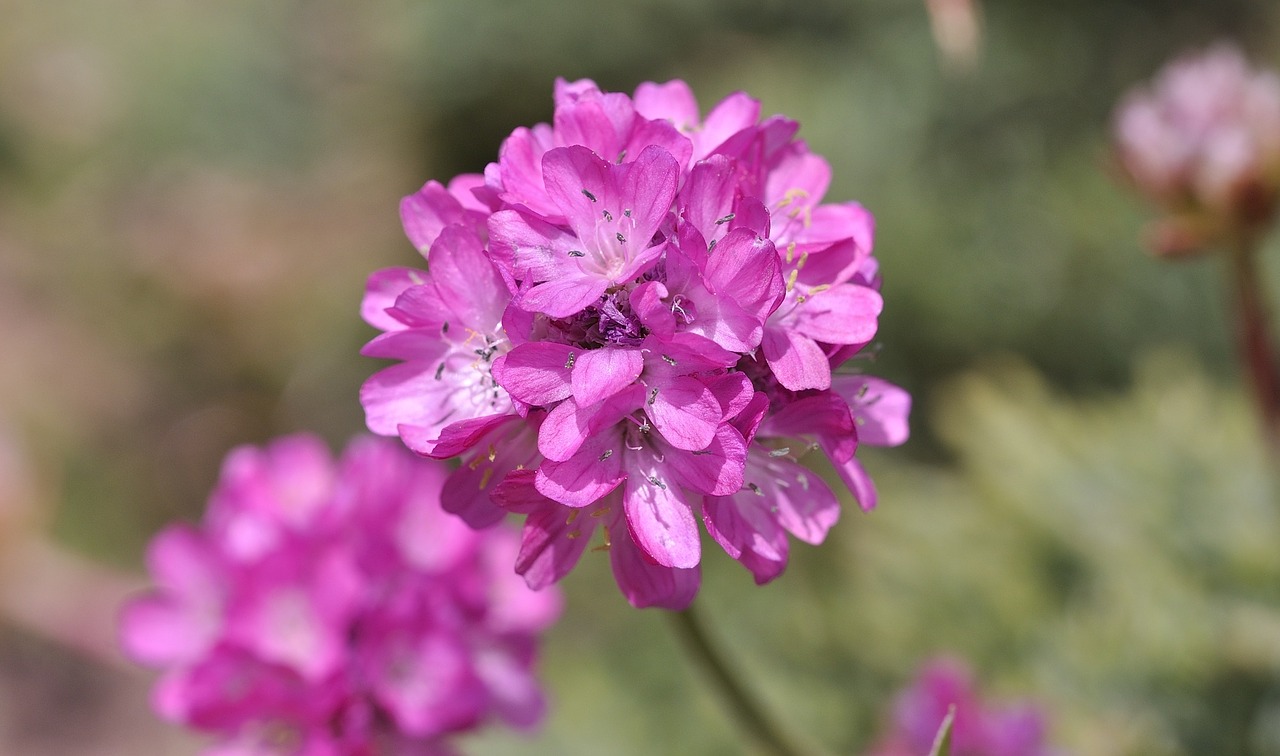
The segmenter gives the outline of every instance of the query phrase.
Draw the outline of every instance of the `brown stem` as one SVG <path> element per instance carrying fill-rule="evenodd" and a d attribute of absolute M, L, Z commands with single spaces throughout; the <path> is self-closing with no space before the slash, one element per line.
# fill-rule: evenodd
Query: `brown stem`
<path fill-rule="evenodd" d="M 1265 434 L 1273 452 L 1280 454 L 1280 376 L 1270 332 L 1269 311 L 1257 269 L 1256 256 L 1256 242 L 1249 238 L 1243 238 L 1231 248 L 1230 263 L 1236 310 L 1236 334 L 1240 360 L 1249 380 L 1263 424 Z"/>

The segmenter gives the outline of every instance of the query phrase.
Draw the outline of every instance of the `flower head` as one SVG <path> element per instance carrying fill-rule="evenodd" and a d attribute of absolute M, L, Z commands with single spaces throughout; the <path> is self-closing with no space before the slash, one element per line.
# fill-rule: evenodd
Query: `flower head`
<path fill-rule="evenodd" d="M 1045 744 L 1046 726 L 1042 713 L 1034 706 L 1024 703 L 993 707 L 982 699 L 974 686 L 971 674 L 964 664 L 953 659 L 939 658 L 927 664 L 911 687 L 899 696 L 894 707 L 891 730 L 872 751 L 873 756 L 914 756 L 929 752 L 939 728 L 952 706 L 955 712 L 951 735 L 953 756 L 1048 756 L 1054 752 Z"/>
<path fill-rule="evenodd" d="M 1271 222 L 1280 189 L 1280 78 L 1273 72 L 1253 71 L 1238 49 L 1224 43 L 1203 52 L 1178 59 L 1165 66 L 1150 86 L 1132 91 L 1122 102 L 1114 118 L 1115 143 L 1119 162 L 1135 186 L 1161 206 L 1167 215 L 1159 224 L 1153 237 L 1158 254 L 1189 254 L 1234 235 L 1251 233 Z"/>
<path fill-rule="evenodd" d="M 857 203 L 823 204 L 830 167 L 795 136 L 799 125 L 779 115 L 761 120 L 759 103 L 742 93 L 731 94 L 704 117 L 685 83 L 642 84 L 633 98 L 583 81 L 556 83 L 554 122 L 513 131 L 483 176 L 429 185 L 405 201 L 406 231 L 427 260 L 427 271 L 385 270 L 371 277 L 362 312 L 382 332 L 364 354 L 400 360 L 368 380 L 362 395 L 371 431 L 400 437 L 418 454 L 463 459 L 444 487 L 444 507 L 481 527 L 512 511 L 527 516 L 518 569 L 535 588 L 556 581 L 572 568 L 595 533 L 609 551 L 620 588 L 634 605 L 683 608 L 696 593 L 701 550 L 698 521 L 762 583 L 779 575 L 787 562 L 787 534 L 818 544 L 839 515 L 836 494 L 796 460 L 811 448 L 823 447 L 870 509 L 875 490 L 854 456 L 860 423 L 888 429 L 872 443 L 901 443 L 909 401 L 903 391 L 847 370 L 875 335 L 882 303 L 870 214 Z M 870 394 L 893 396 L 879 406 Z"/>
<path fill-rule="evenodd" d="M 528 727 L 539 721 L 545 704 L 531 670 L 536 636 L 559 614 L 559 595 L 531 592 L 509 567 L 518 550 L 517 536 L 503 529 L 475 532 L 441 510 L 438 498 L 447 473 L 440 463 L 417 460 L 385 442 L 371 439 L 356 441 L 336 464 L 320 440 L 303 435 L 281 438 L 264 448 L 242 447 L 229 454 L 201 526 L 172 526 L 156 537 L 147 556 L 157 589 L 126 606 L 122 626 L 125 649 L 138 661 L 165 670 L 153 696 L 157 710 L 168 719 L 220 735 L 225 752 L 347 754 L 385 752 L 447 752 L 446 735 L 469 729 L 494 715 L 514 725 Z"/>

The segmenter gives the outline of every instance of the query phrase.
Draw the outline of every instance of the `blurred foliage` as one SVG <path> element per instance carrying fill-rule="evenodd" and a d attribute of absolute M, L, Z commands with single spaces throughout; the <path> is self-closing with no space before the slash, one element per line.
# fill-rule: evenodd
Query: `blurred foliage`
<path fill-rule="evenodd" d="M 795 565 L 777 584 L 758 590 L 738 566 L 709 553 L 702 609 L 765 698 L 815 739 L 848 753 L 871 739 L 889 699 L 928 653 L 962 652 L 1001 693 L 1038 696 L 1054 714 L 1056 739 L 1083 754 L 1274 753 L 1280 751 L 1280 572 L 1275 495 L 1247 408 L 1237 396 L 1216 265 L 1158 266 L 1139 250 L 1144 209 L 1111 180 L 1106 136 L 1112 103 L 1174 53 L 1224 37 L 1239 39 L 1261 63 L 1279 64 L 1280 10 L 1269 0 L 986 0 L 982 60 L 971 75 L 947 71 L 933 46 L 922 1 L 689 0 L 644 3 L 276 0 L 0 3 L 0 440 L 25 460 L 22 486 L 0 473 L 0 506 L 22 489 L 47 512 L 0 521 L 51 522 L 60 540 L 101 560 L 138 567 L 145 541 L 164 521 L 197 514 L 228 447 L 307 427 L 339 444 L 363 425 L 355 391 L 375 366 L 355 353 L 372 333 L 355 318 L 365 274 L 415 260 L 398 227 L 397 200 L 427 179 L 480 170 L 512 127 L 550 118 L 552 79 L 586 77 L 627 92 L 641 80 L 688 79 L 706 107 L 736 88 L 803 122 L 802 135 L 833 164 L 832 200 L 859 199 L 876 213 L 887 303 L 878 371 L 916 393 L 915 438 L 907 448 L 867 456 L 882 489 L 882 509 L 866 517 L 851 510 L 827 546 L 796 549 Z M 599 558 L 569 579 L 570 613 L 552 636 L 544 667 L 559 708 L 535 748 L 542 753 L 738 753 L 732 730 L 666 630 L 662 614 L 627 609 Z M 0 654 L 0 679 L 31 679 L 44 655 L 53 681 L 68 662 L 24 640 L 21 664 Z M 137 753 L 104 724 L 47 752 Z M 487 734 L 473 743 L 477 753 L 530 753 L 513 735 Z M 22 719 L 0 704 L 0 751 Z M 1171 344 L 1177 356 L 1134 358 Z"/>

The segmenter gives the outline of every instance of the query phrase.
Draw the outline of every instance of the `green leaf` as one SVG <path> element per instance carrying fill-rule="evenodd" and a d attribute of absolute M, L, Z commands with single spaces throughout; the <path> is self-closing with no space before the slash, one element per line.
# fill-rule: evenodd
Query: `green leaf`
<path fill-rule="evenodd" d="M 934 740 L 929 756 L 950 756 L 951 748 L 952 729 L 954 721 L 955 711 L 954 704 L 948 707 L 948 712 L 941 724 Z"/>

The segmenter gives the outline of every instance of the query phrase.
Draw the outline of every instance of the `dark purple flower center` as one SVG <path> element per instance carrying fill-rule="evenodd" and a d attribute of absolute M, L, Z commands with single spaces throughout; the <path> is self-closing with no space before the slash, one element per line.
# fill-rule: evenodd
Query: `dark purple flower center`
<path fill-rule="evenodd" d="M 638 316 L 633 312 L 629 299 L 629 291 L 624 289 L 605 294 L 596 304 L 589 306 L 579 313 L 569 318 L 549 321 L 552 329 L 557 332 L 564 342 L 586 349 L 614 346 L 632 347 L 641 345 L 649 331 L 642 325 Z"/>

